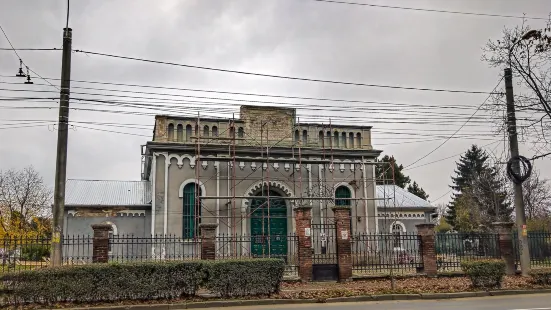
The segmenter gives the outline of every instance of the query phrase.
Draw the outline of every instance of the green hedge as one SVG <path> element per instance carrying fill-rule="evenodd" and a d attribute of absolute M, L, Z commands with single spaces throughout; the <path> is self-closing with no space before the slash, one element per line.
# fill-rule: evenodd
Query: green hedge
<path fill-rule="evenodd" d="M 490 259 L 488 260 L 479 260 L 465 261 L 461 262 L 461 268 L 470 279 L 474 288 L 500 288 L 505 272 L 506 266 L 504 260 Z"/>
<path fill-rule="evenodd" d="M 532 282 L 539 285 L 551 285 L 551 269 L 543 269 L 539 270 L 535 269 L 537 270 L 533 270 L 529 273 L 532 278 Z"/>
<path fill-rule="evenodd" d="M 278 292 L 283 276 L 285 266 L 285 262 L 280 259 L 254 259 L 252 260 L 231 260 L 218 262 L 214 261 L 208 264 L 206 288 L 213 293 L 218 294 L 223 297 L 247 296 L 256 295 L 267 295 Z"/>
<path fill-rule="evenodd" d="M 246 260 L 197 261 L 191 262 L 151 262 L 116 264 L 94 264 L 48 268 L 5 274 L 0 278 L 3 287 L 11 292 L 10 297 L 13 303 L 31 303 L 48 304 L 67 301 L 78 303 L 105 301 L 171 299 L 196 295 L 197 290 L 202 286 L 223 297 L 265 295 L 278 292 L 282 280 L 285 263 L 279 259 L 252 259 Z"/>
<path fill-rule="evenodd" d="M 145 300 L 164 298 L 175 298 L 194 295 L 206 276 L 201 262 L 164 262 L 160 263 L 97 264 L 74 266 L 67 266 L 20 272 L 6 275 L 1 278 L 5 288 L 10 290 L 16 303 L 52 303 L 62 301 L 84 302 L 101 301 L 132 300 L 136 299 Z"/>

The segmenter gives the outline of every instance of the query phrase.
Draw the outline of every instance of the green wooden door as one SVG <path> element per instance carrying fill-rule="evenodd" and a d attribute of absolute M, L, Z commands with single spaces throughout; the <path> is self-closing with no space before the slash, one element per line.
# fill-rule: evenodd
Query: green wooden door
<path fill-rule="evenodd" d="M 270 191 L 270 197 L 274 196 L 274 198 L 270 198 L 269 208 L 266 198 L 253 198 L 251 204 L 251 249 L 253 256 L 268 256 L 285 258 L 287 253 L 287 210 L 285 200 L 277 197 L 279 196 L 276 192 Z M 259 194 L 256 196 L 268 196 L 268 192 L 264 190 L 264 194 Z"/>

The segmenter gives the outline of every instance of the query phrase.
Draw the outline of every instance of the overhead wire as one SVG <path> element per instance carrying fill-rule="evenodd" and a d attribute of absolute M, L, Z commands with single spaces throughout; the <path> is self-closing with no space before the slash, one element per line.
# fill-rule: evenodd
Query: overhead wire
<path fill-rule="evenodd" d="M 331 0 L 309 0 L 311 1 L 329 3 L 347 5 L 359 6 L 380 8 L 389 9 L 407 10 L 414 11 L 436 13 L 441 13 L 462 15 L 466 15 L 487 17 L 510 18 L 522 19 L 543 20 L 548 20 L 548 17 L 537 17 L 514 15 L 508 15 L 488 13 L 473 12 L 457 11 L 437 9 L 418 8 L 412 7 L 396 6 L 376 4 L 356 2 L 347 1 Z"/>
<path fill-rule="evenodd" d="M 21 51 L 60 51 L 63 49 L 57 48 L 0 48 L 1 51 L 14 51 L 12 50 Z"/>
<path fill-rule="evenodd" d="M 455 93 L 478 94 L 488 94 L 488 92 L 447 89 L 426 88 L 416 87 L 409 87 L 394 85 L 372 84 L 368 83 L 352 82 L 311 78 L 298 77 L 245 71 L 226 69 L 196 65 L 182 64 L 171 62 L 155 60 L 126 56 L 81 50 L 75 50 L 75 52 L 112 58 L 136 61 L 150 63 L 174 66 L 195 69 L 236 74 L 273 78 L 299 81 L 314 82 L 355 86 L 370 87 L 408 90 Z"/>
<path fill-rule="evenodd" d="M 335 102 L 356 103 L 369 103 L 382 104 L 386 102 L 357 100 L 314 97 L 270 94 L 256 93 L 244 92 L 224 91 L 207 89 L 185 88 L 161 86 L 138 84 L 119 83 L 98 81 L 82 80 L 72 79 L 71 82 L 88 84 L 92 84 L 116 86 L 157 89 L 183 91 L 198 92 L 237 95 L 261 97 L 283 98 L 288 99 L 308 100 L 325 101 Z M 70 88 L 91 90 L 114 91 L 149 94 L 146 92 L 139 92 L 124 90 L 117 90 L 97 88 L 93 88 L 78 86 L 73 86 Z M 46 78 L 50 80 L 60 81 L 60 78 Z M 12 78 L 14 76 L 0 75 L 0 77 Z M 161 94 L 159 93 L 149 93 L 152 94 Z M 476 108 L 476 106 L 469 106 L 471 107 Z M 469 105 L 464 105 L 468 107 Z"/>
<path fill-rule="evenodd" d="M 0 24 L 0 29 L 11 47 L 11 48 L 18 58 L 22 64 L 24 64 L 28 70 L 32 72 L 37 76 L 45 81 L 52 86 L 59 90 L 61 90 L 59 88 L 51 83 L 40 75 L 34 71 L 26 64 L 25 63 L 22 58 L 14 47 L 9 38 L 7 34 L 4 30 L 2 26 Z"/>
<path fill-rule="evenodd" d="M 141 92 L 124 90 L 118 90 L 72 86 L 72 89 L 85 89 L 125 93 L 148 94 L 172 97 L 174 97 L 219 100 L 242 102 L 274 104 L 300 106 L 308 106 L 291 102 L 269 101 L 262 101 L 238 98 L 216 97 L 197 96 L 189 95 L 162 93 Z M 477 107 L 473 105 L 427 105 L 406 103 L 382 101 L 370 101 L 348 100 L 317 98 L 306 98 L 302 97 L 300 99 L 333 101 L 337 102 L 358 103 L 385 105 L 400 106 L 422 108 L 457 109 L 474 109 Z M 113 94 L 78 92 L 73 92 L 74 94 L 98 96 L 114 97 L 127 98 L 146 99 L 162 100 L 171 102 L 176 100 L 174 99 L 159 97 L 142 97 Z M 34 90 L 22 89 L 2 88 L 0 90 L 18 92 L 27 92 L 48 93 L 53 91 L 47 90 Z M 12 83 L 0 81 L 0 84 L 15 84 Z M 334 107 L 334 105 L 325 105 L 324 107 Z M 289 97 L 287 98 L 296 99 L 296 97 Z M 355 108 L 362 106 L 351 106 Z M 286 97 L 288 96 L 277 96 L 280 97 Z M 250 95 L 254 97 L 258 95 Z"/>
<path fill-rule="evenodd" d="M 466 125 L 477 112 L 482 108 L 489 98 L 491 98 L 492 94 L 499 85 L 503 79 L 505 77 L 501 77 L 500 79 L 490 94 L 486 98 L 479 106 L 475 112 L 467 119 L 463 125 L 459 128 L 447 139 L 431 151 L 405 167 L 406 168 L 410 167 L 427 157 L 429 156 L 444 145 L 445 144 Z"/>

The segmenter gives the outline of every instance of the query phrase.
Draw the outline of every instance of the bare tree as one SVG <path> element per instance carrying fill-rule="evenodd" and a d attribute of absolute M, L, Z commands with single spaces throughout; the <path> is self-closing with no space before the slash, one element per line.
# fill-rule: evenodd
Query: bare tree
<path fill-rule="evenodd" d="M 551 185 L 548 179 L 540 179 L 539 171 L 534 171 L 530 177 L 523 184 L 524 201 L 527 219 L 529 220 L 547 218 L 551 217 Z"/>
<path fill-rule="evenodd" d="M 51 189 L 46 186 L 42 178 L 36 170 L 32 166 L 19 170 L 14 170 L 0 171 L 0 228 L 4 233 L 11 234 L 23 233 L 32 230 L 37 219 L 49 218 L 51 211 L 50 204 L 51 206 L 52 193 Z"/>
<path fill-rule="evenodd" d="M 551 138 L 551 106 L 550 102 L 551 96 L 551 22 L 541 25 L 541 29 L 533 29 L 524 21 L 522 25 L 514 28 L 505 28 L 501 39 L 495 40 L 490 40 L 483 49 L 482 60 L 486 62 L 491 66 L 500 68 L 511 67 L 516 84 L 515 91 L 515 104 L 517 108 L 517 124 L 524 140 L 532 142 L 535 151 L 542 156 L 550 155 L 551 146 L 548 142 Z M 505 130 L 506 111 L 503 93 L 493 97 L 492 102 L 485 107 L 495 113 L 494 118 L 498 123 L 500 129 Z"/>

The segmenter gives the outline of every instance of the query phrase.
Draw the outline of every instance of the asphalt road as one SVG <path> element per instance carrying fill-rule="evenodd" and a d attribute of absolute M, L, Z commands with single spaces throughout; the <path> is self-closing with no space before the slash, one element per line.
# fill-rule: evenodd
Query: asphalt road
<path fill-rule="evenodd" d="M 287 309 L 308 310 L 377 310 L 425 310 L 429 309 L 470 310 L 551 310 L 551 294 L 537 294 L 535 295 L 522 295 L 470 298 L 443 300 L 433 300 L 429 301 L 421 300 L 398 301 L 363 302 L 349 303 L 342 303 L 290 305 L 236 307 L 224 308 L 227 309 L 260 310 L 283 310 Z"/>

